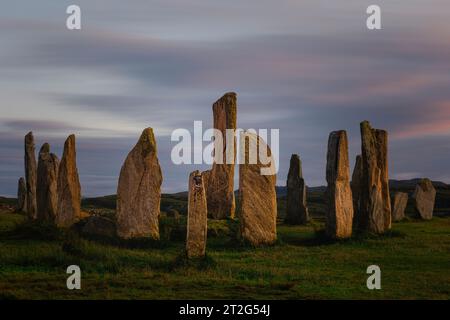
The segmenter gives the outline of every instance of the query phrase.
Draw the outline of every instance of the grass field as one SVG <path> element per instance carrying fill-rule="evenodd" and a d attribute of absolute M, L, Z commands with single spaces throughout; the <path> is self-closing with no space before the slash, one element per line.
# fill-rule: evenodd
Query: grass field
<path fill-rule="evenodd" d="M 317 230 L 321 228 L 321 219 L 315 219 L 311 225 L 298 227 L 278 225 L 279 240 L 276 245 L 257 249 L 239 246 L 232 238 L 234 223 L 211 221 L 208 233 L 208 257 L 205 261 L 188 263 L 181 258 L 184 246 L 184 217 L 176 222 L 167 220 L 161 223 L 173 227 L 166 238 L 158 243 L 141 240 L 122 242 L 111 239 L 86 239 L 73 232 L 61 232 L 50 226 L 28 223 L 23 215 L 3 212 L 0 208 L 0 298 L 5 299 L 351 299 L 450 299 L 450 217 L 437 217 L 428 222 L 411 219 L 394 225 L 391 232 L 383 236 L 360 236 L 348 241 L 330 242 L 324 239 Z M 66 288 L 66 267 L 73 264 L 80 265 L 82 272 L 82 289 L 71 291 Z M 366 286 L 366 268 L 373 264 L 379 265 L 382 271 L 382 289 L 370 291 Z M 172 231 L 182 228 L 181 233 Z"/>

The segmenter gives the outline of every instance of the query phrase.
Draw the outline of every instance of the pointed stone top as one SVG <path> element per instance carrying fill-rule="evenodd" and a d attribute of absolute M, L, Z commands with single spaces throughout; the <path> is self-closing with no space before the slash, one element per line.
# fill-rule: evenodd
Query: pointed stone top
<path fill-rule="evenodd" d="M 157 152 L 157 146 L 156 141 L 153 130 L 150 126 L 149 128 L 144 129 L 142 133 L 136 146 L 136 147 L 140 146 L 142 149 L 142 154 L 143 156 L 147 155 L 152 152 Z"/>
<path fill-rule="evenodd" d="M 28 143 L 34 143 L 34 137 L 32 131 L 31 131 L 27 134 L 26 134 L 25 138 L 25 142 Z"/>
<path fill-rule="evenodd" d="M 70 134 L 72 135 L 69 135 L 65 142 L 64 146 L 64 150 L 69 149 L 75 149 L 76 139 L 74 134 Z"/>
<path fill-rule="evenodd" d="M 44 143 L 41 148 L 39 153 L 49 153 L 50 151 L 50 145 L 48 143 Z"/>

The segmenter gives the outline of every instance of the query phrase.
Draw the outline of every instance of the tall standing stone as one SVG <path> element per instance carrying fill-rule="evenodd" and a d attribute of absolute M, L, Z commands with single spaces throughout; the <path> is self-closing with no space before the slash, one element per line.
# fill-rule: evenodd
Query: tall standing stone
<path fill-rule="evenodd" d="M 195 171 L 190 174 L 189 179 L 188 213 L 187 226 L 186 251 L 188 258 L 205 257 L 207 236 L 207 209 L 206 194 L 204 186 L 203 176 L 199 171 Z"/>
<path fill-rule="evenodd" d="M 287 179 L 287 210 L 285 219 L 285 223 L 290 224 L 304 224 L 308 222 L 309 218 L 309 214 L 308 209 L 306 205 L 306 187 L 305 182 L 303 178 L 302 171 L 302 166 L 301 161 L 299 155 L 293 154 L 290 160 L 290 166 Z"/>
<path fill-rule="evenodd" d="M 37 172 L 37 167 L 35 155 L 35 146 L 33 133 L 29 132 L 25 137 L 25 174 L 27 193 L 26 200 L 27 198 L 27 203 L 26 207 L 28 216 L 32 219 L 37 219 L 37 203 L 36 194 Z"/>
<path fill-rule="evenodd" d="M 117 192 L 117 232 L 120 238 L 132 238 L 149 237 L 153 239 L 159 239 L 159 224 L 162 174 L 157 155 L 157 145 L 152 128 L 147 128 L 142 133 L 137 143 L 128 155 L 121 169 Z"/>
<path fill-rule="evenodd" d="M 395 221 L 400 221 L 405 218 L 405 210 L 407 206 L 408 198 L 408 194 L 403 192 L 396 192 L 394 196 L 393 204 L 392 209 L 392 220 Z"/>
<path fill-rule="evenodd" d="M 69 227 L 81 218 L 81 189 L 76 161 L 76 146 L 75 135 L 70 135 L 65 142 L 63 154 L 59 167 L 58 173 L 57 194 L 58 201 L 57 214 L 55 222 L 58 227 Z"/>
<path fill-rule="evenodd" d="M 212 219 L 224 219 L 228 217 L 234 217 L 235 211 L 234 180 L 234 166 L 236 154 L 236 140 L 234 134 L 232 141 L 227 141 L 226 129 L 236 129 L 237 107 L 237 102 L 236 93 L 227 93 L 213 104 L 214 128 L 218 130 L 222 133 L 223 141 L 222 146 L 215 142 L 215 148 L 214 152 L 222 153 L 223 157 L 223 163 L 221 164 L 214 162 L 208 179 L 207 196 L 208 212 Z M 227 162 L 227 142 L 229 145 L 228 153 L 229 153 L 228 159 L 233 158 L 232 163 Z"/>
<path fill-rule="evenodd" d="M 45 143 L 41 148 L 39 154 L 37 177 L 37 218 L 40 220 L 54 222 L 57 214 L 58 200 L 57 188 L 58 180 L 59 160 L 57 156 L 50 152 L 50 147 L 48 143 Z"/>
<path fill-rule="evenodd" d="M 358 225 L 358 221 L 360 202 L 360 198 L 362 178 L 362 159 L 361 155 L 357 155 L 350 185 L 351 185 L 354 213 L 353 224 L 354 226 Z"/>
<path fill-rule="evenodd" d="M 421 218 L 425 220 L 430 220 L 433 216 L 433 212 L 435 203 L 436 191 L 432 183 L 429 179 L 425 178 L 420 181 L 417 185 L 415 191 L 413 195 L 415 209 Z"/>
<path fill-rule="evenodd" d="M 18 182 L 18 187 L 17 198 L 18 196 L 17 210 L 20 212 L 26 212 L 26 205 L 27 205 L 26 201 L 27 191 L 25 179 L 22 177 L 21 177 Z"/>
<path fill-rule="evenodd" d="M 388 135 L 385 130 L 373 129 L 367 120 L 360 124 L 361 131 L 362 147 L 362 177 L 360 203 L 360 211 L 358 215 L 358 228 L 367 231 L 380 234 L 391 228 L 391 204 L 389 191 L 388 162 Z"/>
<path fill-rule="evenodd" d="M 326 194 L 328 201 L 328 209 L 326 221 L 326 234 L 332 238 L 346 238 L 351 237 L 352 233 L 353 213 L 353 205 L 352 194 L 350 184 L 350 171 L 348 151 L 348 143 L 346 131 L 342 130 L 330 133 L 328 143 L 326 178 L 328 184 Z"/>
<path fill-rule="evenodd" d="M 238 215 L 240 224 L 239 235 L 240 239 L 255 246 L 275 243 L 277 236 L 276 230 L 277 210 L 277 202 L 275 186 L 276 184 L 276 170 L 269 169 L 270 164 L 274 164 L 274 160 L 271 154 L 271 150 L 261 138 L 254 133 L 246 132 L 240 135 L 246 139 L 240 141 L 241 155 L 245 155 L 245 160 L 240 162 L 239 169 L 239 186 L 240 208 Z M 268 165 L 264 163 L 258 154 L 259 149 L 266 151 L 269 159 Z M 251 145 L 256 146 L 252 152 L 255 160 L 252 164 L 249 148 Z"/>

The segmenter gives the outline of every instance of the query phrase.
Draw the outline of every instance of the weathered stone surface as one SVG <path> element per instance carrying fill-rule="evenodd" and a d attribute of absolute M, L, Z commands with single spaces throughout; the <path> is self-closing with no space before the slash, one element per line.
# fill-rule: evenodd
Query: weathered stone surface
<path fill-rule="evenodd" d="M 330 133 L 328 143 L 326 178 L 328 184 L 326 194 L 328 201 L 328 209 L 326 223 L 326 233 L 329 237 L 336 238 L 346 238 L 351 237 L 352 233 L 353 213 L 353 205 L 352 194 L 350 184 L 350 172 L 348 152 L 348 143 L 346 131 L 341 130 Z"/>
<path fill-rule="evenodd" d="M 204 186 L 202 174 L 199 171 L 195 171 L 190 174 L 189 179 L 188 215 L 187 226 L 186 251 L 188 258 L 201 257 L 205 256 L 207 236 L 207 209 L 206 194 Z"/>
<path fill-rule="evenodd" d="M 309 218 L 309 214 L 308 209 L 306 203 L 306 187 L 305 182 L 302 175 L 302 166 L 301 161 L 299 155 L 293 154 L 290 160 L 290 166 L 287 179 L 287 203 L 286 212 L 285 223 L 290 224 L 304 224 L 308 222 Z"/>
<path fill-rule="evenodd" d="M 373 129 L 367 120 L 361 123 L 362 155 L 362 178 L 360 200 L 360 210 L 358 216 L 358 229 L 380 234 L 391 228 L 391 204 L 389 191 L 388 162 L 388 135 L 385 130 Z"/>
<path fill-rule="evenodd" d="M 160 238 L 159 231 L 160 204 L 161 194 L 162 174 L 157 155 L 157 145 L 152 128 L 147 128 L 142 133 L 137 143 L 128 155 L 121 169 L 117 192 L 117 232 L 120 238 L 130 238 L 149 237 L 156 240 Z"/>
<path fill-rule="evenodd" d="M 37 218 L 40 220 L 54 222 L 56 218 L 58 202 L 57 186 L 58 180 L 59 160 L 57 156 L 50 152 L 50 147 L 48 143 L 45 143 L 41 148 L 39 154 L 37 177 Z"/>
<path fill-rule="evenodd" d="M 261 175 L 261 169 L 270 167 L 270 165 L 263 164 L 257 152 L 256 153 L 256 163 L 250 163 L 249 158 L 249 145 L 252 144 L 257 146 L 263 150 L 267 150 L 267 154 L 273 164 L 274 159 L 271 154 L 271 150 L 261 138 L 255 134 L 246 131 L 245 143 L 241 143 L 242 152 L 246 160 L 241 162 L 239 166 L 239 186 L 240 208 L 238 216 L 240 224 L 239 235 L 240 239 L 255 246 L 275 243 L 277 236 L 276 230 L 277 208 L 277 202 L 275 186 L 276 182 L 276 174 L 274 170 L 271 175 Z"/>
<path fill-rule="evenodd" d="M 209 174 L 207 186 L 207 194 L 208 212 L 211 218 L 216 219 L 224 219 L 228 217 L 234 217 L 235 211 L 234 180 L 234 166 L 236 154 L 236 140 L 233 135 L 233 141 L 229 141 L 230 145 L 229 148 L 230 157 L 233 158 L 233 163 L 227 162 L 227 157 L 226 146 L 228 142 L 226 135 L 226 129 L 236 129 L 237 99 L 235 93 L 227 93 L 217 101 L 213 106 L 214 128 L 220 130 L 223 136 L 223 142 L 222 146 L 216 144 L 214 152 L 219 152 L 223 154 L 223 164 L 213 163 L 212 169 Z"/>
<path fill-rule="evenodd" d="M 87 220 L 81 231 L 83 234 L 88 235 L 95 236 L 108 237 L 113 238 L 116 234 L 116 225 L 112 220 L 105 217 L 97 216 L 90 216 Z"/>
<path fill-rule="evenodd" d="M 408 199 L 408 194 L 403 192 L 396 192 L 394 196 L 393 204 L 392 209 L 392 217 L 393 221 L 400 221 L 405 218 L 405 210 L 407 205 Z"/>
<path fill-rule="evenodd" d="M 361 186 L 362 178 L 362 159 L 361 155 L 357 155 L 350 185 L 351 185 L 354 212 L 353 225 L 358 225 L 358 221 L 360 201 Z"/>
<path fill-rule="evenodd" d="M 429 179 L 425 178 L 420 181 L 417 185 L 415 191 L 413 195 L 415 209 L 421 218 L 425 220 L 430 220 L 433 216 L 434 207 L 435 203 L 436 191 L 432 183 Z"/>
<path fill-rule="evenodd" d="M 33 134 L 34 133 L 30 132 L 25 136 L 25 177 L 26 181 L 27 193 L 26 200 L 27 198 L 27 203 L 26 207 L 29 218 L 33 219 L 37 219 L 37 203 L 36 194 L 37 172 L 37 167 L 35 155 L 35 146 Z"/>
<path fill-rule="evenodd" d="M 22 177 L 21 177 L 18 182 L 18 190 L 17 195 L 18 199 L 17 210 L 20 212 L 26 212 L 26 204 L 27 206 L 26 199 L 27 191 L 25 179 Z"/>
<path fill-rule="evenodd" d="M 81 189 L 76 161 L 76 146 L 75 135 L 70 135 L 65 142 L 63 154 L 59 167 L 57 190 L 58 198 L 57 215 L 55 220 L 57 227 L 69 227 L 78 221 L 82 217 L 81 210 Z"/>

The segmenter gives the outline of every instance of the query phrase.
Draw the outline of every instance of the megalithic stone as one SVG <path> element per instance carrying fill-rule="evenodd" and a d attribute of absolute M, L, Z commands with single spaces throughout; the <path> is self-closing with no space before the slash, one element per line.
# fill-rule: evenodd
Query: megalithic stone
<path fill-rule="evenodd" d="M 430 179 L 425 178 L 420 181 L 417 185 L 415 191 L 413 195 L 414 205 L 416 211 L 419 215 L 419 217 L 425 220 L 430 220 L 433 216 L 433 212 L 435 204 L 436 191 Z"/>
<path fill-rule="evenodd" d="M 245 156 L 244 161 L 240 160 L 239 171 L 239 186 L 240 208 L 238 215 L 240 225 L 238 238 L 254 246 L 274 243 L 277 238 L 276 226 L 277 214 L 277 202 L 275 186 L 276 184 L 276 172 L 274 169 L 274 160 L 271 154 L 271 151 L 262 138 L 250 132 L 241 133 L 240 154 Z M 257 150 L 264 150 L 268 157 L 268 161 L 261 159 Z"/>
<path fill-rule="evenodd" d="M 348 144 L 346 131 L 342 130 L 330 133 L 328 143 L 326 178 L 328 184 L 326 194 L 327 198 L 328 210 L 326 220 L 326 233 L 329 237 L 341 239 L 351 237 L 352 233 L 353 213 L 353 207 L 352 194 L 350 184 L 350 173 L 348 151 Z"/>
<path fill-rule="evenodd" d="M 354 212 L 353 225 L 357 226 L 359 222 L 358 221 L 359 214 L 360 198 L 362 178 L 362 159 L 361 155 L 357 155 L 350 185 L 351 185 Z"/>
<path fill-rule="evenodd" d="M 360 229 L 379 234 L 383 233 L 391 228 L 391 204 L 389 191 L 388 160 L 388 134 L 386 130 L 373 129 L 368 121 L 363 121 L 360 126 L 361 130 L 362 148 L 362 177 L 360 201 L 360 212 L 358 216 L 358 228 Z"/>
<path fill-rule="evenodd" d="M 55 222 L 58 227 L 69 227 L 78 221 L 81 217 L 81 189 L 76 161 L 76 144 L 75 135 L 71 135 L 65 140 L 63 155 L 60 163 L 58 172 L 57 195 L 58 200 L 57 213 Z"/>
<path fill-rule="evenodd" d="M 117 192 L 117 232 L 119 237 L 127 239 L 132 238 L 148 237 L 156 240 L 160 238 L 159 229 L 160 206 L 161 196 L 161 186 L 163 178 L 157 155 L 157 144 L 152 128 L 146 128 L 142 133 L 137 143 L 128 155 L 121 169 L 120 174 Z"/>
<path fill-rule="evenodd" d="M 405 210 L 407 206 L 408 198 L 408 194 L 403 192 L 396 192 L 394 196 L 392 210 L 392 220 L 395 221 L 400 221 L 405 218 Z"/>
<path fill-rule="evenodd" d="M 290 166 L 287 179 L 287 203 L 286 212 L 285 223 L 290 224 L 304 224 L 308 222 L 309 218 L 309 214 L 308 209 L 306 203 L 306 187 L 305 182 L 303 178 L 302 171 L 302 166 L 300 158 L 297 154 L 292 154 L 290 161 Z"/>
<path fill-rule="evenodd" d="M 50 147 L 48 143 L 45 143 L 41 148 L 39 154 L 37 177 L 37 214 L 38 220 L 45 221 L 54 222 L 57 214 L 58 200 L 58 193 L 57 186 L 58 182 L 59 160 L 57 156 L 50 152 Z"/>
<path fill-rule="evenodd" d="M 27 203 L 26 208 L 29 218 L 33 219 L 37 219 L 37 203 L 36 194 L 37 172 L 37 167 L 35 153 L 35 146 L 33 133 L 29 132 L 25 137 L 25 174 L 27 193 L 26 200 L 27 198 Z"/>
<path fill-rule="evenodd" d="M 187 227 L 186 248 L 187 258 L 193 258 L 204 257 L 206 252 L 207 232 L 207 208 L 206 195 L 202 173 L 195 171 L 189 175 L 188 210 Z"/>
<path fill-rule="evenodd" d="M 214 128 L 222 133 L 223 141 L 222 145 L 215 141 L 215 146 L 214 153 L 222 153 L 222 164 L 214 162 L 208 179 L 207 196 L 208 212 L 211 218 L 216 219 L 224 219 L 228 217 L 234 217 L 235 211 L 234 178 L 234 166 L 236 154 L 236 140 L 235 136 L 229 141 L 227 140 L 226 129 L 236 129 L 237 106 L 236 93 L 227 93 L 213 104 Z M 228 147 L 228 158 L 227 155 L 227 143 Z M 232 163 L 229 162 L 232 158 Z"/>
<path fill-rule="evenodd" d="M 27 205 L 26 201 L 27 191 L 25 179 L 22 177 L 21 177 L 18 182 L 18 190 L 17 195 L 18 199 L 17 208 L 18 212 L 26 212 L 26 205 Z"/>

